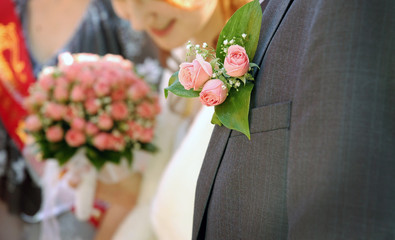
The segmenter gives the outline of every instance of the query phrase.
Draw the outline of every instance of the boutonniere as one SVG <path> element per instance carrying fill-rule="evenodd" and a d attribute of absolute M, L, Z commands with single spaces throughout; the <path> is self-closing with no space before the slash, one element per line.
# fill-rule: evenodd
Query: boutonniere
<path fill-rule="evenodd" d="M 169 87 L 165 89 L 165 96 L 167 97 L 169 91 L 181 97 L 199 97 L 202 104 L 215 107 L 215 112 L 211 121 L 212 123 L 238 131 L 246 135 L 250 140 L 250 134 L 248 118 L 251 93 L 254 85 L 254 78 L 251 73 L 253 68 L 258 66 L 251 62 L 255 54 L 259 38 L 261 24 L 262 14 L 261 8 L 258 0 L 246 4 L 235 12 L 223 29 L 220 34 L 216 50 L 210 47 L 205 43 L 201 46 L 187 43 L 187 55 L 196 57 L 193 61 L 182 63 L 179 71 L 173 74 L 169 81 Z"/>

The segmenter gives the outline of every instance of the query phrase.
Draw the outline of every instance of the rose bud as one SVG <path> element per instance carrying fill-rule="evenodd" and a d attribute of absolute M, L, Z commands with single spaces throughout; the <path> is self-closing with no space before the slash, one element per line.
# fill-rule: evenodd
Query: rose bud
<path fill-rule="evenodd" d="M 209 80 L 212 75 L 212 68 L 210 64 L 206 61 L 199 55 L 197 55 L 195 60 L 192 61 L 192 63 L 182 63 L 180 66 L 180 70 L 178 74 L 179 81 L 183 85 L 186 90 L 192 89 L 192 87 L 195 91 L 201 89 L 205 83 Z"/>
<path fill-rule="evenodd" d="M 229 76 L 236 77 L 240 77 L 247 73 L 249 69 L 249 61 L 248 56 L 244 48 L 238 45 L 233 45 L 228 48 L 228 53 L 225 59 L 224 66 L 226 72 Z"/>
<path fill-rule="evenodd" d="M 76 86 L 72 89 L 71 94 L 71 100 L 77 102 L 79 102 L 85 100 L 85 94 L 84 89 L 80 86 Z"/>
<path fill-rule="evenodd" d="M 46 138 L 51 142 L 57 142 L 61 140 L 62 140 L 63 136 L 64 133 L 62 128 L 60 126 L 56 125 L 55 126 L 49 127 L 46 131 Z"/>
<path fill-rule="evenodd" d="M 215 106 L 220 104 L 224 102 L 227 96 L 228 90 L 224 83 L 220 80 L 218 79 L 214 79 L 209 81 L 204 85 L 204 86 L 200 94 L 200 99 L 201 103 L 207 106 Z"/>
<path fill-rule="evenodd" d="M 116 102 L 112 104 L 111 105 L 111 116 L 116 120 L 122 120 L 127 118 L 129 113 L 127 105 L 123 102 L 119 101 L 120 102 Z"/>
<path fill-rule="evenodd" d="M 68 145 L 72 147 L 77 147 L 82 145 L 86 142 L 86 138 L 84 133 L 81 131 L 73 129 L 69 129 L 71 130 L 68 130 L 65 136 L 65 139 Z"/>
<path fill-rule="evenodd" d="M 103 114 L 99 116 L 98 125 L 99 128 L 103 130 L 108 130 L 112 128 L 114 123 L 113 122 L 112 118 L 108 115 L 107 114 Z"/>
<path fill-rule="evenodd" d="M 26 124 L 26 129 L 29 131 L 34 132 L 40 130 L 42 128 L 42 124 L 38 116 L 36 115 L 31 115 L 28 117 L 27 118 L 25 122 Z"/>

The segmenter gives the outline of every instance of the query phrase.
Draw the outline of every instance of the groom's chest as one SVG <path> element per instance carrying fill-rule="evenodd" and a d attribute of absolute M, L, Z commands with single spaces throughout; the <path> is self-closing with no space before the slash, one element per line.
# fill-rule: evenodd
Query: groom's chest
<path fill-rule="evenodd" d="M 262 59 L 251 98 L 250 124 L 251 140 L 236 131 L 232 131 L 225 148 L 222 157 L 215 179 L 207 213 L 208 222 L 206 231 L 209 235 L 213 234 L 217 236 L 237 236 L 241 234 L 240 239 L 247 239 L 251 236 L 276 236 L 276 239 L 282 239 L 287 227 L 286 197 L 287 169 L 292 108 L 297 82 L 304 80 L 299 78 L 304 54 L 304 49 L 307 39 L 303 39 L 305 28 L 304 22 L 295 21 L 291 10 L 290 13 L 285 16 L 268 45 Z M 230 223 L 228 228 L 220 225 Z M 262 222 L 272 222 L 273 224 L 262 224 Z M 240 226 L 235 229 L 231 226 Z"/>

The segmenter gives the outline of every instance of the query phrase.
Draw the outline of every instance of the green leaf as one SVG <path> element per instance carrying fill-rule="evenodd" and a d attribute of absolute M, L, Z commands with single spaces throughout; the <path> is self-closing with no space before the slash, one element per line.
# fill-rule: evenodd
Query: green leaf
<path fill-rule="evenodd" d="M 157 147 L 151 143 L 145 143 L 141 144 L 141 149 L 146 151 L 148 152 L 155 153 L 159 151 L 158 147 Z"/>
<path fill-rule="evenodd" d="M 127 161 L 129 165 L 130 167 L 133 161 L 133 153 L 131 149 L 130 148 L 126 148 L 123 155 L 127 160 Z"/>
<path fill-rule="evenodd" d="M 55 157 L 54 156 L 53 154 L 50 150 L 50 145 L 48 141 L 44 140 L 39 140 L 35 142 L 38 144 L 40 152 L 42 153 L 42 157 L 44 160 Z"/>
<path fill-rule="evenodd" d="M 246 81 L 246 77 L 244 76 L 243 76 L 239 78 L 244 84 L 245 86 L 247 79 Z"/>
<path fill-rule="evenodd" d="M 100 158 L 101 156 L 104 161 L 114 162 L 113 163 L 119 164 L 120 160 L 122 156 L 122 152 L 112 151 L 106 150 L 108 151 L 100 151 Z"/>
<path fill-rule="evenodd" d="M 99 151 L 98 151 L 94 148 L 87 147 L 86 150 L 86 155 L 87 157 L 90 161 L 96 168 L 98 170 L 100 170 L 103 166 L 105 164 L 105 160 L 100 157 Z"/>
<path fill-rule="evenodd" d="M 98 169 L 96 170 L 100 170 L 106 162 L 112 162 L 118 165 L 123 154 L 122 152 L 112 151 L 100 151 L 97 149 L 93 147 L 87 147 L 86 150 L 86 155 L 90 162 Z"/>
<path fill-rule="evenodd" d="M 215 107 L 215 112 L 219 119 L 225 127 L 238 131 L 246 135 L 250 140 L 249 121 L 248 116 L 249 112 L 250 98 L 252 89 L 254 85 L 248 81 L 245 86 L 238 88 L 238 92 L 233 88 L 231 89 L 227 98 L 224 103 Z"/>
<path fill-rule="evenodd" d="M 60 166 L 64 165 L 76 152 L 77 150 L 77 148 L 73 148 L 68 146 L 64 146 L 66 147 L 60 149 L 56 152 L 54 157 L 56 158 Z"/>
<path fill-rule="evenodd" d="M 218 58 L 214 58 L 216 59 L 212 59 L 210 62 L 210 64 L 213 70 L 216 69 Z"/>
<path fill-rule="evenodd" d="M 247 36 L 245 43 L 245 48 L 251 62 L 254 57 L 258 43 L 260 30 L 261 26 L 262 16 L 262 11 L 258 0 L 255 0 L 251 2 L 246 4 L 237 10 L 229 20 L 221 32 L 217 45 L 216 52 L 216 56 L 223 62 L 226 54 L 222 51 L 221 46 L 224 40 L 226 39 L 230 40 L 234 37 L 240 37 L 244 32 Z"/>
<path fill-rule="evenodd" d="M 170 86 L 164 89 L 164 93 L 166 98 L 168 97 L 168 91 L 169 91 L 178 96 L 183 97 L 191 98 L 195 97 L 199 97 L 199 91 L 194 91 L 193 89 L 187 90 L 183 87 L 179 81 L 178 76 L 178 70 L 177 72 L 173 74 L 169 81 L 169 84 Z"/>
<path fill-rule="evenodd" d="M 211 120 L 212 125 L 213 124 L 216 124 L 220 126 L 222 126 L 222 124 L 215 112 L 214 112 L 213 116 Z"/>
<path fill-rule="evenodd" d="M 180 71 L 178 71 L 173 74 L 172 75 L 169 80 L 168 85 L 169 86 L 171 86 L 177 79 L 178 81 L 178 72 Z"/>
<path fill-rule="evenodd" d="M 47 141 L 47 140 L 43 138 L 39 140 L 38 139 L 37 143 L 39 146 L 43 159 L 55 158 L 58 162 L 60 166 L 64 165 L 75 153 L 77 150 L 77 148 L 70 147 L 65 141 L 55 142 L 55 143 Z"/>
<path fill-rule="evenodd" d="M 249 65 L 250 68 L 256 67 L 256 68 L 260 69 L 259 65 L 255 64 L 257 63 L 250 62 Z"/>

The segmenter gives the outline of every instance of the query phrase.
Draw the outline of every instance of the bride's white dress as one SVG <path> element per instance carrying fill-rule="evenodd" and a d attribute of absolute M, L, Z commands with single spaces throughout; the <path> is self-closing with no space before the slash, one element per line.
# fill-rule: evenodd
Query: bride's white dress
<path fill-rule="evenodd" d="M 158 188 L 157 194 L 153 200 L 152 207 L 151 216 L 155 232 L 160 240 L 180 240 L 191 239 L 192 233 L 193 214 L 195 193 L 195 188 L 198 176 L 214 125 L 210 123 L 214 110 L 213 108 L 204 107 L 196 117 L 189 131 L 177 152 L 174 154 L 164 172 Z"/>
<path fill-rule="evenodd" d="M 143 157 L 147 160 L 147 165 L 144 172 L 142 185 L 140 195 L 136 206 L 130 213 L 119 227 L 114 235 L 114 240 L 139 240 L 162 239 L 181 240 L 190 239 L 192 230 L 192 222 L 195 187 L 198 175 L 211 134 L 213 126 L 210 122 L 214 108 L 202 108 L 197 115 L 186 136 L 182 141 L 180 146 L 177 139 L 180 135 L 185 136 L 186 129 L 190 124 L 190 119 L 186 119 L 175 113 L 170 110 L 167 100 L 161 99 L 163 101 L 161 114 L 158 118 L 158 125 L 156 131 L 157 141 L 154 143 L 159 147 L 160 151 L 155 155 L 135 156 L 135 159 Z M 167 78 L 162 85 L 162 89 L 167 83 Z"/>

